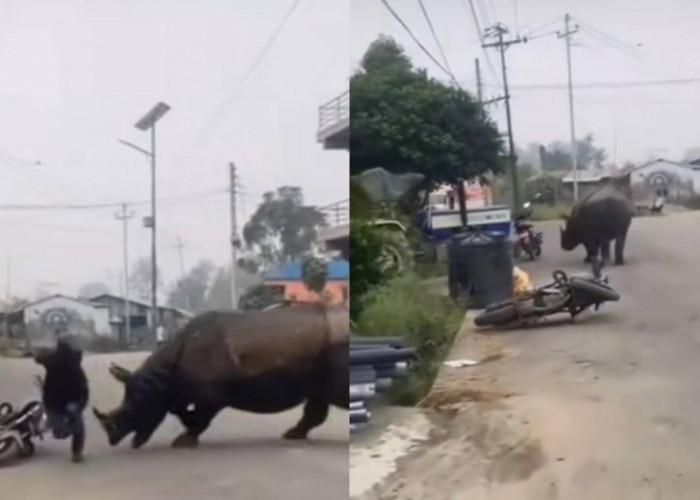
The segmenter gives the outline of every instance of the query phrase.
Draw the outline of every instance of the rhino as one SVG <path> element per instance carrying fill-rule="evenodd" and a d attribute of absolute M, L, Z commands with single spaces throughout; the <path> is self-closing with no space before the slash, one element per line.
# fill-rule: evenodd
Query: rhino
<path fill-rule="evenodd" d="M 169 341 L 155 351 L 133 372 L 113 363 L 109 372 L 125 386 L 125 393 L 120 406 L 106 414 L 93 406 L 93 412 L 107 435 L 110 445 L 116 445 L 133 432 L 132 448 L 144 446 L 169 412 L 178 417 L 185 429 L 171 444 L 176 448 L 197 447 L 200 436 L 219 412 L 226 407 L 262 414 L 282 412 L 304 403 L 303 414 L 297 424 L 283 434 L 285 439 L 305 439 L 311 429 L 321 425 L 326 420 L 330 405 L 344 409 L 349 409 L 349 318 L 347 307 L 318 304 L 284 304 L 271 310 L 240 312 L 207 312 L 195 317 Z"/>
<path fill-rule="evenodd" d="M 624 264 L 624 248 L 628 231 L 634 214 L 634 207 L 628 197 L 619 189 L 610 183 L 591 193 L 575 204 L 569 216 L 565 218 L 565 227 L 561 227 L 561 249 L 571 251 L 582 243 L 586 250 L 586 263 L 596 261 L 599 254 L 604 262 L 610 261 L 610 242 L 615 239 L 615 263 L 619 265 Z"/>

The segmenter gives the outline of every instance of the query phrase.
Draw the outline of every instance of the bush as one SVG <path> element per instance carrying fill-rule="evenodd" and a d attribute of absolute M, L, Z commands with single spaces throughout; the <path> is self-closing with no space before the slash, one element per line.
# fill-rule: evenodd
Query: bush
<path fill-rule="evenodd" d="M 553 206 L 540 204 L 535 204 L 532 208 L 533 210 L 531 220 L 538 221 L 561 220 L 563 215 L 568 215 L 571 211 L 572 205 L 570 204 L 561 203 Z"/>
<path fill-rule="evenodd" d="M 365 296 L 371 289 L 384 283 L 388 277 L 384 271 L 381 258 L 382 250 L 382 240 L 370 223 L 366 222 L 353 220 L 350 225 L 349 247 L 350 251 L 350 317 L 356 320 L 363 307 Z"/>
<path fill-rule="evenodd" d="M 402 336 L 417 350 L 417 359 L 407 377 L 398 380 L 391 394 L 392 401 L 397 404 L 412 405 L 416 403 L 429 391 L 441 362 L 447 354 L 466 312 L 447 297 L 429 293 L 421 279 L 412 273 L 394 279 L 368 293 L 365 299 L 365 306 L 356 324 L 357 334 L 371 336 Z"/>

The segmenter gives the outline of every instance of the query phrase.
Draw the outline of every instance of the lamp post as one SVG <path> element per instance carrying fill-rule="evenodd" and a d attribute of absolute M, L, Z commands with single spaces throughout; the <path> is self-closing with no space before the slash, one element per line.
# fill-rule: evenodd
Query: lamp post
<path fill-rule="evenodd" d="M 126 141 L 119 140 L 120 143 L 131 148 L 136 150 L 149 157 L 151 161 L 151 217 L 147 222 L 152 231 L 151 257 L 152 269 L 152 273 L 151 278 L 152 282 L 151 315 L 151 328 L 154 339 L 156 335 L 156 330 L 158 326 L 157 279 L 157 258 L 156 227 L 156 123 L 171 109 L 169 105 L 159 102 L 141 118 L 138 121 L 134 126 L 141 131 L 151 130 L 151 147 L 150 151 Z"/>

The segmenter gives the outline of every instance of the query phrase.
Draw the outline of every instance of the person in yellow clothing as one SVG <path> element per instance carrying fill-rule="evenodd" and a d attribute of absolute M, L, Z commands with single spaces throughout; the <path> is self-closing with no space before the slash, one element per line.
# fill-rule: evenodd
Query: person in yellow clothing
<path fill-rule="evenodd" d="M 513 271 L 513 288 L 512 292 L 513 298 L 517 299 L 530 292 L 533 288 L 528 274 L 517 266 L 514 266 Z"/>

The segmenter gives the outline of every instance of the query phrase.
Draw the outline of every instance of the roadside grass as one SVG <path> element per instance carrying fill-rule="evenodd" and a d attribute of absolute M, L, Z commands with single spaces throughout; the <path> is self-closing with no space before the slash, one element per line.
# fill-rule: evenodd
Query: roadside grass
<path fill-rule="evenodd" d="M 446 277 L 448 273 L 448 263 L 431 261 L 416 261 L 414 271 L 417 276 L 422 279 L 428 279 Z"/>
<path fill-rule="evenodd" d="M 370 336 L 403 336 L 408 344 L 416 349 L 417 358 L 408 374 L 398 379 L 388 395 L 392 403 L 400 405 L 415 405 L 427 394 L 431 387 L 441 363 L 448 353 L 465 315 L 465 310 L 446 297 L 430 292 L 420 277 L 414 273 L 409 273 L 393 279 L 369 292 L 366 298 L 365 305 L 356 323 L 356 334 Z"/>
<path fill-rule="evenodd" d="M 562 219 L 562 215 L 568 215 L 571 211 L 572 205 L 569 203 L 560 203 L 555 205 L 533 205 L 532 210 L 533 210 L 531 220 L 536 221 L 546 221 Z"/>

